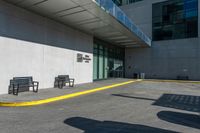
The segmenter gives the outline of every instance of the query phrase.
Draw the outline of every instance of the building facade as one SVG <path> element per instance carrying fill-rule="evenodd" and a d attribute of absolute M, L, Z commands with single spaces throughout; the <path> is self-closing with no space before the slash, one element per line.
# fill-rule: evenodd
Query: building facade
<path fill-rule="evenodd" d="M 93 82 L 95 80 L 123 77 L 133 78 L 134 73 L 145 73 L 146 78 L 176 79 L 178 75 L 186 75 L 192 80 L 200 80 L 200 59 L 199 20 L 198 14 L 200 3 L 198 0 L 187 0 L 190 1 L 187 5 L 185 0 L 172 0 L 166 1 L 158 0 L 85 0 L 27 0 L 1 0 L 0 5 L 0 62 L 0 94 L 5 94 L 8 90 L 9 80 L 14 77 L 33 76 L 33 79 L 40 82 L 40 88 L 49 88 L 53 87 L 55 77 L 58 75 L 70 75 L 70 77 L 75 78 L 75 83 L 78 84 Z M 178 12 L 182 12 L 187 15 L 184 19 L 180 19 L 179 26 L 174 26 L 174 21 L 171 25 L 171 17 L 177 17 L 169 15 L 177 8 Z M 162 11 L 166 14 L 155 14 Z M 193 2 L 197 2 L 198 6 L 196 7 Z M 184 17 L 180 13 L 179 18 Z M 162 22 L 163 18 L 167 21 Z M 176 1 L 171 3 L 169 1 Z M 157 9 L 160 11 L 153 11 Z"/>
<path fill-rule="evenodd" d="M 2 74 L 0 77 L 0 93 L 3 94 L 8 92 L 9 80 L 13 77 L 33 76 L 34 80 L 39 81 L 39 88 L 49 88 L 54 86 L 54 79 L 56 75 L 63 74 L 68 74 L 72 77 L 76 79 L 76 84 L 91 82 L 93 81 L 93 68 L 93 61 L 85 62 L 81 63 L 77 62 L 77 54 L 79 53 L 85 56 L 86 55 L 92 59 L 93 51 L 93 36 L 84 33 L 67 26 L 43 16 L 37 14 L 26 10 L 15 5 L 2 1 L 0 1 L 0 35 L 1 33 L 0 42 L 0 50 L 1 48 L 0 57 L 1 62 L 0 65 L 0 73 Z"/>
<path fill-rule="evenodd" d="M 75 84 L 79 84 L 93 82 L 94 80 L 98 80 L 116 77 L 124 77 L 125 70 L 124 67 L 124 47 L 128 45 L 148 46 L 151 44 L 151 40 L 136 26 L 128 18 L 118 6 L 111 1 L 103 0 L 56 0 L 2 0 L 0 3 L 0 57 L 1 62 L 0 67 L 0 94 L 4 94 L 8 92 L 9 80 L 15 77 L 33 76 L 34 80 L 39 81 L 39 88 L 50 88 L 54 86 L 54 80 L 57 75 L 70 75 L 70 77 L 75 78 Z"/>
<path fill-rule="evenodd" d="M 131 48 L 125 49 L 126 58 L 125 56 L 126 76 L 131 78 L 133 73 L 143 72 L 146 74 L 146 78 L 160 79 L 175 79 L 179 76 L 188 76 L 192 80 L 200 80 L 200 39 L 199 35 L 200 29 L 200 20 L 199 16 L 200 8 L 200 4 L 199 0 L 141 0 L 143 1 L 134 2 L 130 4 L 125 3 L 121 8 L 135 23 L 145 33 L 152 39 L 152 46 L 149 48 Z"/>

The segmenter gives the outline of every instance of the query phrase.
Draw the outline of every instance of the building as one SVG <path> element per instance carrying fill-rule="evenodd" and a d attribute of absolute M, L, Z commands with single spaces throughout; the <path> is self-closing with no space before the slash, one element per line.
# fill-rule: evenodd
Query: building
<path fill-rule="evenodd" d="M 134 73 L 145 73 L 146 78 L 156 78 L 175 79 L 180 75 L 186 75 L 193 80 L 200 80 L 200 50 L 198 33 L 199 29 L 199 23 L 198 10 L 199 4 L 198 0 L 169 0 L 167 1 L 159 0 L 83 0 L 3 0 L 0 3 L 0 61 L 1 59 L 0 70 L 1 74 L 0 79 L 0 94 L 7 93 L 10 78 L 18 76 L 33 76 L 35 80 L 40 81 L 40 88 L 48 88 L 53 87 L 54 79 L 58 74 L 68 74 L 76 80 L 76 84 L 86 83 L 98 80 L 110 78 L 125 77 L 133 78 Z M 173 25 L 177 22 L 173 22 L 170 28 L 167 29 L 168 23 L 171 23 L 171 17 L 176 17 L 172 20 L 180 21 L 177 27 Z M 179 13 L 176 15 L 171 15 L 171 13 Z"/>
<path fill-rule="evenodd" d="M 134 23 L 148 36 L 152 39 L 152 46 L 147 48 L 138 48 L 126 49 L 125 53 L 126 53 L 125 61 L 126 71 L 126 76 L 131 77 L 133 72 L 143 72 L 146 74 L 146 78 L 163 79 L 175 79 L 179 76 L 188 76 L 192 80 L 200 80 L 200 41 L 199 34 L 200 30 L 199 21 L 199 16 L 198 16 L 200 4 L 199 0 L 134 0 L 124 0 L 121 8 Z"/>

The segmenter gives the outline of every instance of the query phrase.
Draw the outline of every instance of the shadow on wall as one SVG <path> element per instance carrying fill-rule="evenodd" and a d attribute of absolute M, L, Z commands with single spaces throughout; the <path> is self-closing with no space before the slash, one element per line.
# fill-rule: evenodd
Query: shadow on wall
<path fill-rule="evenodd" d="M 12 5 L 1 2 L 1 6 L 6 7 L 5 10 L 5 14 L 2 10 L 0 17 L 1 21 L 0 28 L 0 36 L 3 37 L 20 40 L 45 45 L 56 47 L 73 50 L 85 52 L 89 53 L 93 53 L 93 46 L 89 46 L 94 43 L 93 42 L 93 37 L 87 34 L 81 32 L 75 29 L 69 27 L 63 24 L 47 18 L 43 17 L 22 9 L 16 7 Z M 15 12 L 15 14 L 10 13 L 6 13 L 6 12 L 10 12 L 11 11 Z"/>
<path fill-rule="evenodd" d="M 80 36 L 73 33 L 70 34 L 74 34 L 74 37 L 68 39 L 70 35 L 68 36 L 67 34 L 63 36 L 65 36 L 65 40 L 58 39 L 54 39 L 57 37 L 55 36 L 44 38 L 38 38 L 30 36 L 31 37 L 23 36 L 24 35 L 3 34 L 0 33 L 1 38 L 2 37 L 5 37 L 9 39 L 14 39 L 23 41 L 28 42 L 35 43 L 41 45 L 45 45 L 55 47 L 67 49 L 72 50 L 84 52 L 93 54 L 92 53 L 94 52 L 92 50 L 93 46 L 91 42 L 87 41 L 87 45 L 84 45 L 83 41 L 81 38 L 78 37 Z M 86 38 L 90 37 L 88 36 L 90 35 L 86 36 L 84 37 Z M 29 34 L 27 33 L 19 33 L 22 34 Z M 92 46 L 87 46 L 89 44 Z M 79 41 L 79 42 L 77 41 L 78 39 L 79 38 Z M 60 34 L 56 35 L 59 36 L 59 35 Z M 77 30 L 76 32 L 78 32 Z M 82 34 L 84 34 L 83 32 Z M 72 41 L 73 40 L 75 41 Z"/>
<path fill-rule="evenodd" d="M 72 118 L 67 119 L 63 122 L 66 124 L 82 130 L 85 132 L 83 133 L 179 133 L 177 132 L 171 131 L 158 128 L 151 127 L 142 125 L 134 124 L 124 123 L 120 122 L 106 121 L 102 121 L 94 120 L 86 118 L 80 117 L 74 117 Z"/>
<path fill-rule="evenodd" d="M 158 113 L 157 116 L 162 120 L 164 120 L 168 122 L 181 125 L 190 127 L 200 129 L 200 116 L 192 114 L 189 114 L 177 112 L 166 111 L 162 111 Z"/>

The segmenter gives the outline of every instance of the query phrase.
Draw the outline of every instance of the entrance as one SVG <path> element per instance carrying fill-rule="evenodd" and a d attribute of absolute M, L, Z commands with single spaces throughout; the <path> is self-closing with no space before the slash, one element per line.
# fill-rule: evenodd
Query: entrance
<path fill-rule="evenodd" d="M 93 57 L 93 80 L 100 80 L 110 78 L 115 78 L 124 77 L 124 49 L 116 46 L 105 45 L 104 43 L 97 41 L 96 40 L 94 44 Z"/>

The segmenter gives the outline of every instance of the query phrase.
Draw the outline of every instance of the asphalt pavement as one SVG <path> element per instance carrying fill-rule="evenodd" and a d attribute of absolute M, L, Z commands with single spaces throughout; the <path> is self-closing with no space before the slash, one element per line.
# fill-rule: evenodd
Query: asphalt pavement
<path fill-rule="evenodd" d="M 174 133 L 178 132 L 185 133 L 200 133 L 200 119 L 199 115 L 200 109 L 200 84 L 187 83 L 153 82 L 144 82 L 133 83 L 115 88 L 77 97 L 70 99 L 37 106 L 27 107 L 0 107 L 0 133 Z M 109 81 L 102 81 L 95 84 L 105 85 L 103 83 Z M 91 89 L 94 85 L 90 84 Z"/>

